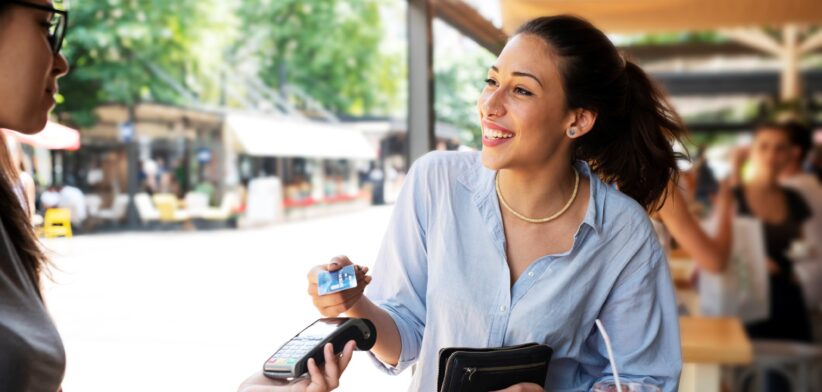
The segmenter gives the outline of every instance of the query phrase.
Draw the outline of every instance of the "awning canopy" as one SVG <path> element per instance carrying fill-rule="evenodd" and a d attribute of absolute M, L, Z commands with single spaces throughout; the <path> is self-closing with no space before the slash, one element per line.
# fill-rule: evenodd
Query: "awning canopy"
<path fill-rule="evenodd" d="M 38 133 L 30 135 L 24 134 L 14 131 L 3 129 L 4 133 L 14 138 L 20 142 L 53 150 L 76 150 L 80 148 L 80 136 L 79 131 L 54 122 L 49 121 L 43 130 Z"/>
<path fill-rule="evenodd" d="M 604 31 L 611 33 L 641 33 L 706 30 L 739 27 L 768 26 L 781 26 L 789 23 L 812 24 L 822 22 L 822 1 L 816 0 L 621 0 L 500 0 L 504 31 L 509 34 L 515 31 L 522 23 L 540 16 L 562 14 L 573 14 L 583 16 Z"/>
<path fill-rule="evenodd" d="M 323 123 L 249 114 L 228 114 L 225 123 L 230 144 L 238 152 L 253 156 L 284 157 L 298 157 L 332 159 L 350 159 L 371 160 L 376 159 L 376 152 L 363 134 L 342 124 Z"/>

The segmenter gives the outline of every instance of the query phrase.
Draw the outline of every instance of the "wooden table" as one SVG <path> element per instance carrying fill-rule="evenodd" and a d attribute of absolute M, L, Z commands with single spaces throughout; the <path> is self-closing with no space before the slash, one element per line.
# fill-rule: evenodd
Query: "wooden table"
<path fill-rule="evenodd" d="M 711 392 L 720 390 L 720 369 L 722 365 L 743 365 L 748 364 L 752 361 L 753 349 L 741 322 L 735 318 L 723 318 L 693 317 L 680 317 L 681 342 L 684 366 L 680 382 L 680 391 L 690 391 Z"/>

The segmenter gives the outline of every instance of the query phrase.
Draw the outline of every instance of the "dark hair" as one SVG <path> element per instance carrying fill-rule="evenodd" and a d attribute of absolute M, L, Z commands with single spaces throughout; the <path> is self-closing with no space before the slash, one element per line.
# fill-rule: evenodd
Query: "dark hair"
<path fill-rule="evenodd" d="M 0 221 L 10 240 L 10 245 L 13 246 L 22 262 L 26 272 L 42 300 L 42 295 L 40 283 L 40 274 L 46 270 L 48 261 L 40 246 L 31 221 L 29 212 L 15 191 L 15 187 L 19 180 L 18 170 L 14 165 L 11 159 L 10 152 L 6 146 L 5 135 L 0 131 L 0 206 L 2 206 L 2 213 L 0 213 Z M 0 0 L 0 17 L 2 17 L 9 3 L 4 0 Z M 0 263 L 9 262 L 1 259 Z"/>
<path fill-rule="evenodd" d="M 667 101 L 664 95 L 639 66 L 624 59 L 604 33 L 585 20 L 574 16 L 559 15 L 532 19 L 517 30 L 515 34 L 532 34 L 543 39 L 557 57 L 557 64 L 566 96 L 566 104 L 569 109 L 584 108 L 597 113 L 597 119 L 591 131 L 575 140 L 574 159 L 586 160 L 594 171 L 604 182 L 616 184 L 621 191 L 634 199 L 648 211 L 658 210 L 664 202 L 669 181 L 676 181 L 678 174 L 677 159 L 687 159 L 687 155 L 675 152 L 672 145 L 684 136 L 685 128 L 680 118 Z"/>
<path fill-rule="evenodd" d="M 801 152 L 799 157 L 800 161 L 804 161 L 813 146 L 813 137 L 811 128 L 797 121 L 792 120 L 784 123 L 783 125 L 788 132 L 792 145 L 799 147 Z"/>

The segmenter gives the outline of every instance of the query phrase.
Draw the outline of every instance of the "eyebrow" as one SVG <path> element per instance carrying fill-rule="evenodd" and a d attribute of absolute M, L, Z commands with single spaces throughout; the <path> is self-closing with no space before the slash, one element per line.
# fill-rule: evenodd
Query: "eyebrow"
<path fill-rule="evenodd" d="M 524 77 L 528 77 L 533 79 L 541 86 L 539 87 L 543 87 L 543 86 L 540 80 L 534 75 L 529 73 L 519 71 L 515 71 L 511 73 L 514 76 Z M 496 72 L 499 72 L 499 69 L 497 67 L 492 65 L 490 68 Z"/>

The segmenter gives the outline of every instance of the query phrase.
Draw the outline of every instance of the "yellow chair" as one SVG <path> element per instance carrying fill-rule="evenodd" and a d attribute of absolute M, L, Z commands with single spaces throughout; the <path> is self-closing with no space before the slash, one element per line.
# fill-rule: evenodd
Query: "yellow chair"
<path fill-rule="evenodd" d="M 152 198 L 155 206 L 159 214 L 159 219 L 164 222 L 180 222 L 189 219 L 188 214 L 184 211 L 177 210 L 179 202 L 175 195 L 171 194 L 155 194 Z"/>
<path fill-rule="evenodd" d="M 46 238 L 52 238 L 60 236 L 64 236 L 68 238 L 72 238 L 71 219 L 71 213 L 69 209 L 63 208 L 51 208 L 46 211 L 44 219 L 43 232 Z"/>

